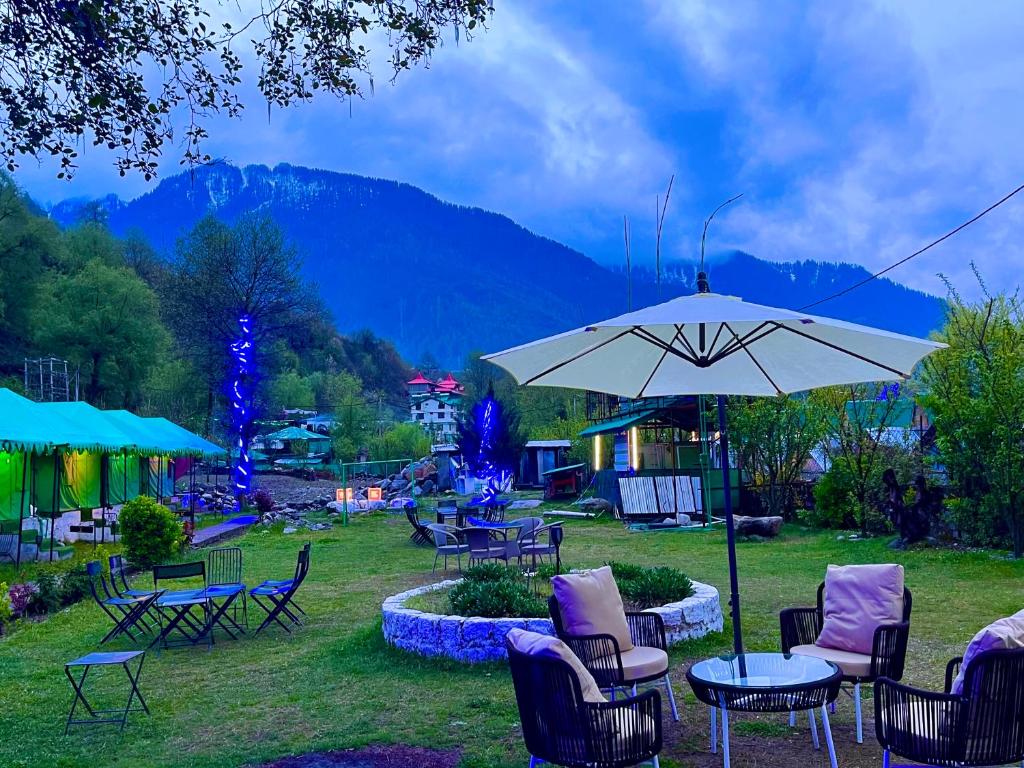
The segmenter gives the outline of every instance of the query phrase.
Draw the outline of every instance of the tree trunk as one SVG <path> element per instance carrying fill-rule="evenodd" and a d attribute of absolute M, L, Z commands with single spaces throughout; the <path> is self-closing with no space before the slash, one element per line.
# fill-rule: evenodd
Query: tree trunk
<path fill-rule="evenodd" d="M 98 405 L 98 400 L 100 388 L 99 379 L 99 371 L 101 359 L 101 355 L 93 353 L 92 358 L 92 363 L 89 382 L 87 390 L 87 399 L 91 404 Z"/>

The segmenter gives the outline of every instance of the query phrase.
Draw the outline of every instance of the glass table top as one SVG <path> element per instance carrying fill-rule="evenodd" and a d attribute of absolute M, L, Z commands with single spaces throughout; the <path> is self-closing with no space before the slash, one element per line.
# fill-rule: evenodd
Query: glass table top
<path fill-rule="evenodd" d="M 774 653 L 747 653 L 739 655 L 729 654 L 700 661 L 691 667 L 690 674 L 699 681 L 714 687 L 757 688 L 781 688 L 812 684 L 830 679 L 837 672 L 837 667 L 825 660 L 805 655 Z"/>

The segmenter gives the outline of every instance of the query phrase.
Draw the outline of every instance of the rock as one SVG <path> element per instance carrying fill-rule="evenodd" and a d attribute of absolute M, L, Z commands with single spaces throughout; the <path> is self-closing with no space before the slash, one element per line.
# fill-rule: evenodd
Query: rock
<path fill-rule="evenodd" d="M 683 526 L 687 526 L 691 525 L 691 520 L 690 516 L 684 513 L 677 513 L 675 521 L 677 525 Z"/>
<path fill-rule="evenodd" d="M 428 479 L 423 482 L 422 487 L 422 493 L 428 495 L 433 494 L 435 490 L 435 483 L 432 479 Z"/>
<path fill-rule="evenodd" d="M 292 534 L 297 532 L 298 528 L 294 526 L 286 526 L 283 530 L 283 534 Z"/>
<path fill-rule="evenodd" d="M 777 536 L 781 529 L 784 519 L 780 516 L 752 517 L 738 515 L 733 517 L 737 535 L 744 536 L 756 535 L 771 538 Z"/>
<path fill-rule="evenodd" d="M 591 497 L 577 502 L 577 504 L 583 511 L 597 513 L 606 513 L 611 514 L 613 510 L 613 505 L 608 500 L 598 497 Z"/>
<path fill-rule="evenodd" d="M 510 510 L 531 509 L 537 508 L 542 504 L 541 500 L 533 499 L 523 499 L 519 500 L 515 500 L 506 507 Z"/>

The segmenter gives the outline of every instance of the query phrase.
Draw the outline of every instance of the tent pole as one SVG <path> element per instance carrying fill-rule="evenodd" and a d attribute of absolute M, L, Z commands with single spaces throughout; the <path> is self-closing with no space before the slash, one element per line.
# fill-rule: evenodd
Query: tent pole
<path fill-rule="evenodd" d="M 18 546 L 16 554 L 16 569 L 20 569 L 21 555 L 23 543 L 23 528 L 27 479 L 27 471 L 30 452 L 26 451 L 22 453 L 23 460 L 22 475 L 22 482 L 19 511 L 18 540 Z"/>
<path fill-rule="evenodd" d="M 723 490 L 726 524 L 730 582 L 730 599 L 733 628 L 734 649 L 737 654 L 743 653 L 739 588 L 736 557 L 735 528 L 733 516 L 731 492 L 731 481 L 728 456 L 729 452 L 726 409 L 726 401 L 724 395 L 718 395 L 717 403 L 720 437 L 720 446 L 723 481 Z"/>
<path fill-rule="evenodd" d="M 55 449 L 54 456 L 54 470 L 53 493 L 54 504 L 51 513 L 49 561 L 53 562 L 53 554 L 55 542 L 55 521 L 60 512 L 60 498 L 59 494 L 60 474 L 60 467 L 61 455 L 59 449 Z"/>

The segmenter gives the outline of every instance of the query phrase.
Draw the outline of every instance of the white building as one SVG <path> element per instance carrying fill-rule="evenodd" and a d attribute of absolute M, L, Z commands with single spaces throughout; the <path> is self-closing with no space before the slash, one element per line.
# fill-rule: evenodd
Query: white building
<path fill-rule="evenodd" d="M 422 426 L 427 433 L 431 435 L 433 441 L 439 443 L 451 443 L 457 441 L 458 429 L 458 421 L 461 417 L 464 388 L 450 373 L 444 379 L 434 382 L 427 378 L 420 372 L 407 383 L 410 401 L 410 421 Z"/>

